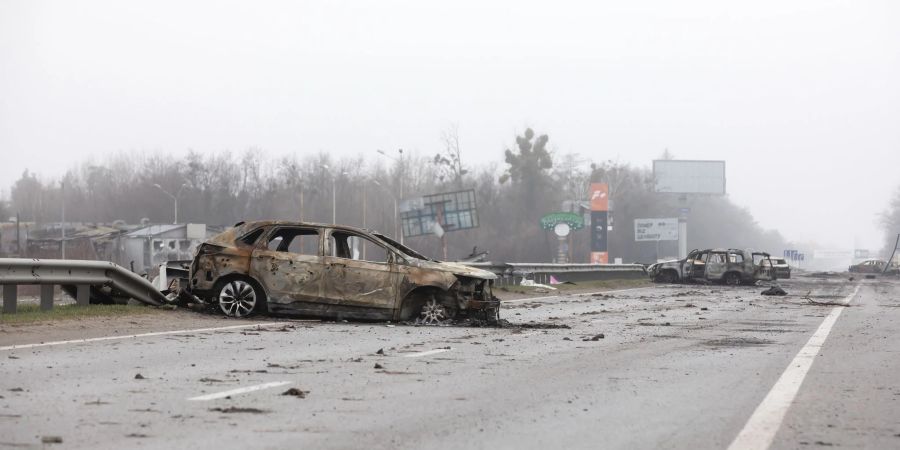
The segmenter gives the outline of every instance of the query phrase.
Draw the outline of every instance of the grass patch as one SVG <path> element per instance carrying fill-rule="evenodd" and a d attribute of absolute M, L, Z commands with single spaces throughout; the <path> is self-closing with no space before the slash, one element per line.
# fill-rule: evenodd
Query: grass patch
<path fill-rule="evenodd" d="M 145 306 L 133 305 L 90 305 L 86 306 L 70 305 L 56 305 L 49 311 L 42 311 L 39 305 L 31 304 L 23 305 L 19 304 L 15 314 L 0 314 L 0 324 L 22 324 L 49 321 L 64 320 L 99 317 L 112 317 L 160 313 L 159 309 Z"/>

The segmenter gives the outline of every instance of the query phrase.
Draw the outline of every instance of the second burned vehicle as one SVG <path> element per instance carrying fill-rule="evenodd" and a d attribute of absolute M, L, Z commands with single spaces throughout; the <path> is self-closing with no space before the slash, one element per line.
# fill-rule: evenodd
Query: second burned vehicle
<path fill-rule="evenodd" d="M 490 320 L 498 319 L 500 303 L 492 294 L 493 273 L 457 264 L 437 261 L 426 257 L 381 234 L 353 227 L 294 222 L 261 221 L 238 224 L 233 228 L 212 238 L 200 246 L 190 268 L 187 290 L 195 296 L 218 305 L 226 315 L 238 317 L 267 312 L 336 319 L 409 320 L 427 324 L 437 324 L 464 314 L 476 314 Z"/>
<path fill-rule="evenodd" d="M 648 267 L 648 273 L 653 281 L 668 283 L 698 281 L 719 282 L 729 285 L 752 284 L 759 280 L 774 280 L 777 274 L 772 270 L 773 264 L 768 253 L 760 252 L 750 252 L 738 249 L 707 249 L 705 250 L 692 250 L 685 259 L 668 261 L 654 264 Z"/>

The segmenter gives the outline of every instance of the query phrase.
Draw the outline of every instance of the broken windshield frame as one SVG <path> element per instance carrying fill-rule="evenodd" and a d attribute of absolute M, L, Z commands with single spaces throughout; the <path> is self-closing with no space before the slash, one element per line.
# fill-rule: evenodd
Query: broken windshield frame
<path fill-rule="evenodd" d="M 375 236 L 389 244 L 406 256 L 418 259 L 429 261 L 438 261 L 420 254 L 406 246 L 395 241 L 381 234 L 377 233 L 371 233 Z"/>

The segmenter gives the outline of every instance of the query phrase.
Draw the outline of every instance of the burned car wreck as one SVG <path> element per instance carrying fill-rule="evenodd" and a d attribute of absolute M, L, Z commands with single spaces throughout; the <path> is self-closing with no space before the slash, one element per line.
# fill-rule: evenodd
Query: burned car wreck
<path fill-rule="evenodd" d="M 650 265 L 647 270 L 648 274 L 653 281 L 665 283 L 686 282 L 718 282 L 734 286 L 742 284 L 752 284 L 760 280 L 773 280 L 777 277 L 769 253 L 759 252 L 750 252 L 738 249 L 707 249 L 705 250 L 692 250 L 685 259 L 666 261 Z"/>
<path fill-rule="evenodd" d="M 430 259 L 379 233 L 347 226 L 277 221 L 257 221 L 238 224 L 233 228 L 210 239 L 198 247 L 186 281 L 188 293 L 209 303 L 216 303 L 227 316 L 240 317 L 267 312 L 318 318 L 408 321 L 425 324 L 437 324 L 463 316 L 475 316 L 494 321 L 499 318 L 500 301 L 492 295 L 493 273 L 457 264 Z"/>

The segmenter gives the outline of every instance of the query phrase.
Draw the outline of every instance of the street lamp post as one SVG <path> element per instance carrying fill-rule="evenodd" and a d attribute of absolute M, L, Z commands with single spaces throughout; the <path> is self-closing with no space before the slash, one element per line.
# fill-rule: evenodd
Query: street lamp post
<path fill-rule="evenodd" d="M 387 154 L 384 150 L 378 149 L 377 152 L 383 156 L 397 162 L 399 167 L 398 171 L 399 195 L 394 198 L 395 202 L 395 208 L 394 228 L 395 236 L 399 235 L 399 240 L 402 245 L 404 241 L 403 233 L 398 227 L 397 202 L 403 198 L 403 173 L 404 169 L 403 158 L 403 149 L 398 149 L 399 157 L 393 157 Z"/>
<path fill-rule="evenodd" d="M 186 186 L 187 188 L 187 183 L 183 183 L 175 195 L 172 194 L 163 189 L 159 184 L 152 185 L 168 196 L 173 199 L 174 205 L 174 224 L 178 224 L 178 199 L 181 193 Z"/>
<path fill-rule="evenodd" d="M 329 165 L 322 164 L 322 168 L 326 170 L 331 176 L 332 180 L 332 223 L 336 225 L 336 174 L 331 173 Z M 350 174 L 346 171 L 341 174 L 346 176 Z"/>
<path fill-rule="evenodd" d="M 388 190 L 376 180 L 372 180 L 372 183 L 380 187 L 385 189 L 385 191 L 392 197 L 393 201 L 393 208 L 394 212 L 393 217 L 393 227 L 395 231 L 395 237 L 397 233 L 398 215 L 398 201 L 396 196 Z M 402 235 L 401 240 L 402 242 Z"/>

